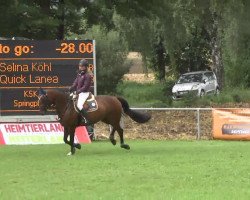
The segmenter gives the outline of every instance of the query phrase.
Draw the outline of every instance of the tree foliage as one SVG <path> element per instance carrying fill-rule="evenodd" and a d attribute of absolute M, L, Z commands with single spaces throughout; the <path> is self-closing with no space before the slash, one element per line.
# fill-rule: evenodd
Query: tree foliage
<path fill-rule="evenodd" d="M 156 77 L 160 80 L 164 80 L 170 75 L 177 75 L 189 71 L 211 69 L 216 73 L 221 87 L 230 86 L 237 86 L 250 87 L 249 67 L 250 31 L 249 25 L 250 15 L 250 1 L 244 0 L 213 0 L 209 1 L 199 0 L 169 0 L 165 1 L 159 0 L 93 0 L 40 0 L 36 1 L 22 0 L 10 0 L 0 2 L 0 36 L 10 37 L 15 36 L 21 36 L 36 39 L 65 39 L 74 35 L 79 38 L 92 35 L 94 39 L 98 38 L 98 51 L 97 62 L 102 68 L 109 67 L 104 72 L 98 72 L 99 79 L 107 78 L 107 73 L 114 73 L 115 85 L 122 74 L 117 75 L 111 66 L 119 66 L 124 65 L 124 58 L 128 50 L 141 52 L 145 67 L 145 73 L 149 67 L 155 72 Z M 106 48 L 109 42 L 120 45 L 119 49 L 112 51 L 112 56 L 109 55 L 110 64 L 106 60 Z M 169 69 L 167 75 L 165 69 Z"/>

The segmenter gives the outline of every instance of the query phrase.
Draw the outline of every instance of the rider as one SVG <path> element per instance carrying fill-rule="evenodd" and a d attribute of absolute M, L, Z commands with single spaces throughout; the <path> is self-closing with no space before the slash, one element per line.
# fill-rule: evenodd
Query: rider
<path fill-rule="evenodd" d="M 77 76 L 69 90 L 71 92 L 76 92 L 77 96 L 78 94 L 78 99 L 77 106 L 80 111 L 80 113 L 84 120 L 84 123 L 87 124 L 88 122 L 87 118 L 86 120 L 87 112 L 83 107 L 83 101 L 84 103 L 89 95 L 91 84 L 92 79 L 90 74 L 87 72 L 88 62 L 86 59 L 83 59 L 79 61 L 79 69 L 77 72 Z"/>

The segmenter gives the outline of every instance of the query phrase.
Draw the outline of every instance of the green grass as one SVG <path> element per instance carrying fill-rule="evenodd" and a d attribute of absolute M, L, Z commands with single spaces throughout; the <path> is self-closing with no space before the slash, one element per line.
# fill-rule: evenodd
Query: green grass
<path fill-rule="evenodd" d="M 171 96 L 171 81 L 164 84 L 159 82 L 145 83 L 140 83 L 128 81 L 125 81 L 117 86 L 117 93 L 125 98 L 129 103 L 133 107 L 164 107 L 210 107 L 216 105 L 222 105 L 228 103 L 250 103 L 250 90 L 242 88 L 227 88 L 218 95 L 216 96 L 212 94 L 201 98 L 188 96 L 188 97 L 181 100 L 176 101 L 172 101 Z"/>
<path fill-rule="evenodd" d="M 250 147 L 249 142 L 233 141 L 128 141 L 131 147 L 130 151 L 113 146 L 108 142 L 95 142 L 88 145 L 83 145 L 82 151 L 77 151 L 75 156 L 67 157 L 66 154 L 70 148 L 66 145 L 1 146 L 0 149 L 0 199 L 23 199 L 105 199 L 109 200 L 114 199 L 142 199 L 178 199 L 182 200 L 185 199 L 219 199 L 250 199 L 250 173 L 249 169 L 250 157 Z"/>
<path fill-rule="evenodd" d="M 128 81 L 124 81 L 123 83 L 118 85 L 117 87 L 117 91 L 119 95 L 123 96 L 129 103 L 131 105 L 134 107 L 161 107 L 165 105 L 166 97 L 165 99 L 163 88 L 164 90 L 164 85 L 159 83 L 140 83 Z"/>

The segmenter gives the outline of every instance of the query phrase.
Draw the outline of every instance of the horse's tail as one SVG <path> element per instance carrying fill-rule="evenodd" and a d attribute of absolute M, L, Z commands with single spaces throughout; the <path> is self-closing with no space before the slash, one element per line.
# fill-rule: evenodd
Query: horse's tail
<path fill-rule="evenodd" d="M 125 114 L 126 114 L 133 120 L 138 123 L 144 123 L 150 120 L 151 119 L 151 115 L 147 113 L 143 113 L 135 110 L 130 109 L 129 105 L 127 101 L 121 97 L 117 97 L 117 98 L 120 102 L 122 104 L 122 108 L 123 108 Z"/>

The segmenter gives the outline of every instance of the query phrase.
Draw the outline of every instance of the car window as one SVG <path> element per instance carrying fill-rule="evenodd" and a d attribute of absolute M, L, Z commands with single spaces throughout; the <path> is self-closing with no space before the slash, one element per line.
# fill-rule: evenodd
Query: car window
<path fill-rule="evenodd" d="M 208 79 L 209 80 L 214 80 L 215 79 L 214 74 L 213 72 L 207 72 L 204 74 Z"/>
<path fill-rule="evenodd" d="M 179 79 L 177 83 L 180 84 L 185 83 L 200 82 L 202 81 L 202 74 L 184 74 L 186 75 L 182 75 Z"/>

